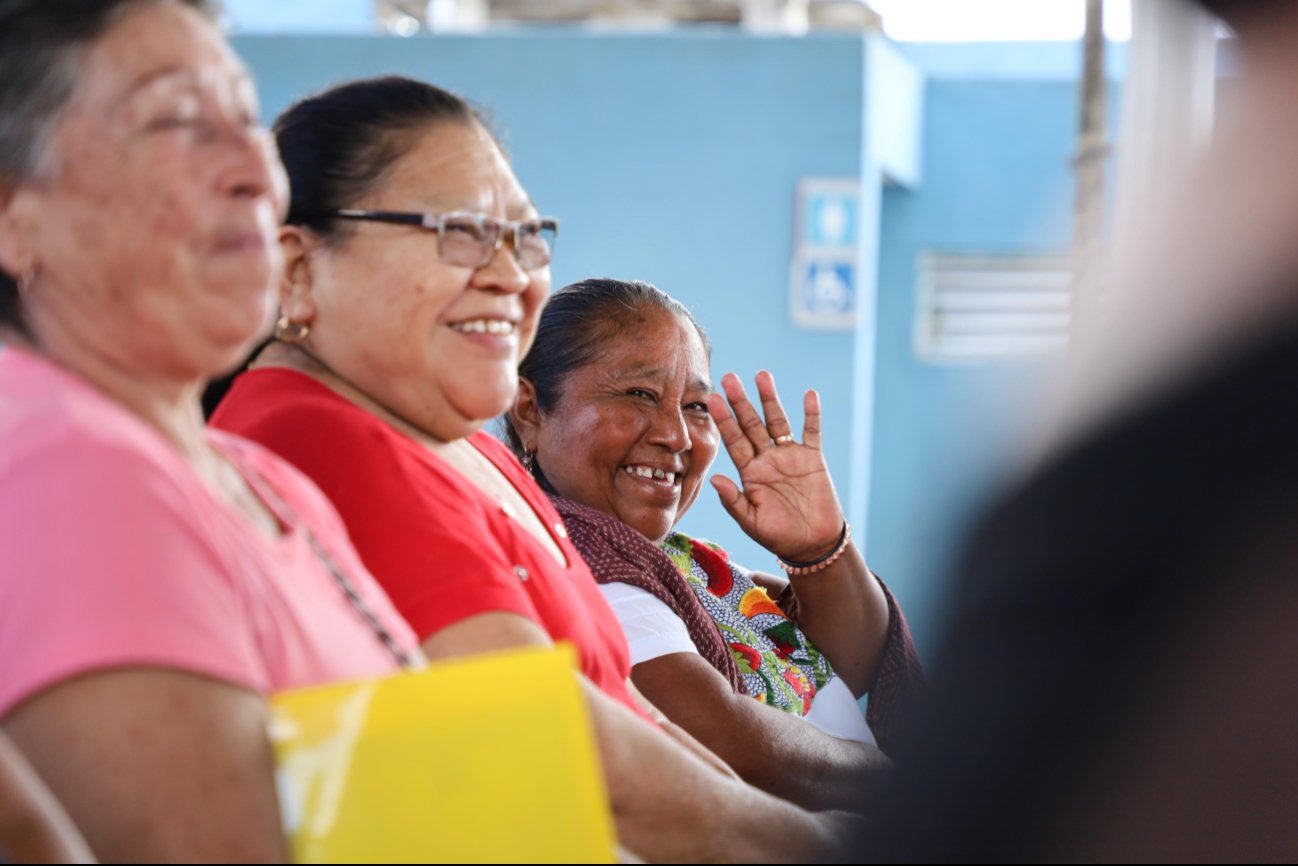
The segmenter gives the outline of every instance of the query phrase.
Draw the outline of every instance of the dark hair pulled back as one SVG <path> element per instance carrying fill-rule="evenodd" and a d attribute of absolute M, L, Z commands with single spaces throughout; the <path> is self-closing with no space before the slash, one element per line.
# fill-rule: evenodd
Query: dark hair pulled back
<path fill-rule="evenodd" d="M 492 134 L 484 113 L 458 95 L 424 82 L 397 76 L 352 81 L 299 101 L 280 115 L 274 126 L 279 152 L 290 181 L 290 203 L 286 223 L 308 227 L 330 241 L 341 236 L 341 222 L 325 216 L 330 211 L 348 207 L 382 183 L 394 164 L 414 146 L 420 134 L 435 124 L 446 122 L 475 124 Z"/>

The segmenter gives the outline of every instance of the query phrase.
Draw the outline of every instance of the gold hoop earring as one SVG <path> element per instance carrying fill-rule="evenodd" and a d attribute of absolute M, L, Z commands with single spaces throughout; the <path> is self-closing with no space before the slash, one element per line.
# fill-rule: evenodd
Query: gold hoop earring
<path fill-rule="evenodd" d="M 306 340 L 310 332 L 310 324 L 303 322 L 295 322 L 289 319 L 288 314 L 282 314 L 275 325 L 275 339 L 288 344 L 301 344 Z"/>

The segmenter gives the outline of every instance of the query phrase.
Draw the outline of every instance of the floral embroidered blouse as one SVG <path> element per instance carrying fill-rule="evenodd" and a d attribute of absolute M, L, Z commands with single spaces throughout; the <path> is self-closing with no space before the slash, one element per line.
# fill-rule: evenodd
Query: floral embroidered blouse
<path fill-rule="evenodd" d="M 732 562 L 726 552 L 716 545 L 674 531 L 660 546 L 676 566 L 716 624 L 733 655 L 748 693 L 758 700 L 799 716 L 805 716 L 810 709 L 816 692 L 835 676 L 828 660 L 770 597 L 765 589 L 755 584 L 748 570 Z"/>

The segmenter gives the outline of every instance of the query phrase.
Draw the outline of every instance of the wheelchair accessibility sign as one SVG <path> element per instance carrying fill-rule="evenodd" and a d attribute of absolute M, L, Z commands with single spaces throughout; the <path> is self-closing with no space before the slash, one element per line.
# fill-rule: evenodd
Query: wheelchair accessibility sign
<path fill-rule="evenodd" d="M 797 190 L 795 241 L 790 273 L 790 316 L 794 325 L 810 329 L 849 330 L 855 326 L 857 303 L 857 258 L 859 183 L 855 178 L 808 178 L 799 182 Z"/>
<path fill-rule="evenodd" d="M 813 259 L 806 264 L 806 268 L 798 287 L 802 294 L 798 304 L 804 313 L 815 318 L 832 318 L 855 315 L 855 269 L 851 263 L 841 261 Z"/>

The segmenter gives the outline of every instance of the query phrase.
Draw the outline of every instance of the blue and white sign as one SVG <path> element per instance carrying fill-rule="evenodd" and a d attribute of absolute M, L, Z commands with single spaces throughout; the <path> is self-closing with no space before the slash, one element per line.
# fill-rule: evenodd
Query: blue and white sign
<path fill-rule="evenodd" d="M 859 181 L 854 178 L 808 178 L 799 182 L 797 190 L 795 241 L 790 272 L 790 315 L 793 325 L 809 329 L 850 330 L 856 325 L 857 291 Z"/>
<path fill-rule="evenodd" d="M 805 244 L 819 248 L 833 248 L 854 247 L 856 243 L 856 215 L 858 204 L 858 195 L 853 181 L 853 189 L 844 192 L 820 191 L 808 197 Z"/>
<path fill-rule="evenodd" d="M 855 265 L 842 261 L 813 259 L 807 264 L 800 287 L 803 295 L 799 302 L 803 310 L 815 317 L 837 317 L 854 314 L 855 308 Z"/>

